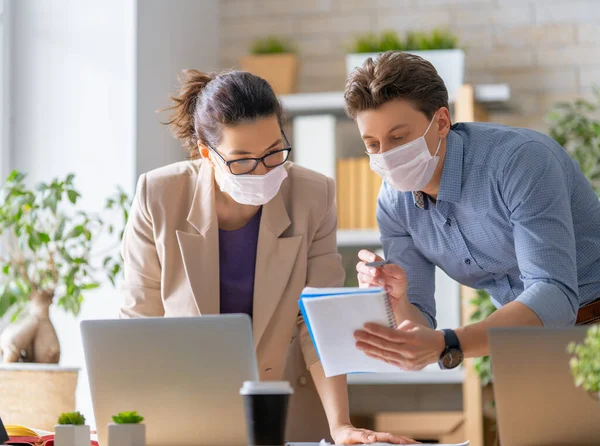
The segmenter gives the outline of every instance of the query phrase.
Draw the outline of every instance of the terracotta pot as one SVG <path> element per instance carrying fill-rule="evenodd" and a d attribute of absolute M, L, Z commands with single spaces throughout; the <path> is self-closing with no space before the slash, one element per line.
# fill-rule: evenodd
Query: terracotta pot
<path fill-rule="evenodd" d="M 291 53 L 277 54 L 252 55 L 241 58 L 242 69 L 258 76 L 266 80 L 278 95 L 296 93 L 296 89 L 298 66 L 298 59 L 296 55 Z"/>

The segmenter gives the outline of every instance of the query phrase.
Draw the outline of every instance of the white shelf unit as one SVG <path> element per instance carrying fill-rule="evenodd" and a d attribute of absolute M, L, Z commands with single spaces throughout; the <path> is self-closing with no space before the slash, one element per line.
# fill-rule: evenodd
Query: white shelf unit
<path fill-rule="evenodd" d="M 376 229 L 363 229 L 349 230 L 343 229 L 337 231 L 337 243 L 339 247 L 368 247 L 379 246 L 381 245 L 380 238 L 380 232 Z"/>
<path fill-rule="evenodd" d="M 379 385 L 434 384 L 461 384 L 464 379 L 464 371 L 462 367 L 452 370 L 440 370 L 437 365 L 432 365 L 421 371 L 415 372 L 402 372 L 390 374 L 372 374 L 368 373 L 362 374 L 352 374 L 347 376 L 349 385 Z"/>
<path fill-rule="evenodd" d="M 304 115 L 327 114 L 344 115 L 344 101 L 343 92 L 337 91 L 335 92 L 305 93 L 285 95 L 279 96 L 282 104 L 287 113 L 292 116 Z M 510 98 L 510 87 L 506 84 L 482 84 L 474 86 L 474 90 L 475 100 L 489 108 L 504 108 L 506 103 Z"/>

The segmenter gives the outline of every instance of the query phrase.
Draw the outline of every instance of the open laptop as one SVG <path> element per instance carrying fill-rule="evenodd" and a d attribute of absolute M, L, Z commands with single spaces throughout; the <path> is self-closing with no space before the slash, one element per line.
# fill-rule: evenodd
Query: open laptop
<path fill-rule="evenodd" d="M 118 412 L 135 410 L 145 417 L 147 446 L 177 445 L 182 446 L 229 446 L 246 444 L 246 435 L 242 396 L 238 394 L 244 380 L 258 380 L 258 372 L 253 343 L 250 318 L 244 315 L 224 315 L 193 318 L 156 318 L 82 321 L 81 329 L 93 405 L 100 444 L 107 445 L 107 425 Z"/>
<path fill-rule="evenodd" d="M 576 388 L 570 371 L 567 345 L 572 341 L 582 342 L 586 332 L 585 327 L 567 328 L 568 329 L 512 328 L 492 329 L 489 336 L 500 441 L 503 446 L 593 446 L 600 445 L 600 402 L 580 388 Z"/>

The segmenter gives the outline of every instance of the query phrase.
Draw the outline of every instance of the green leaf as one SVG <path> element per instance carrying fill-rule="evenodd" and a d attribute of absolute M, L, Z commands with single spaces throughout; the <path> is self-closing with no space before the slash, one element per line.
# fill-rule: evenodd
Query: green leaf
<path fill-rule="evenodd" d="M 5 264 L 2 270 L 5 275 L 8 275 L 10 271 L 10 264 L 6 264 L 6 266 Z"/>
<path fill-rule="evenodd" d="M 66 182 L 67 184 L 71 184 L 73 181 L 75 177 L 75 174 L 71 173 L 66 177 L 65 183 Z"/>
<path fill-rule="evenodd" d="M 67 236 L 67 238 L 76 238 L 82 235 L 84 231 L 84 227 L 81 225 L 77 225 L 71 230 Z"/>
<path fill-rule="evenodd" d="M 81 289 L 84 290 L 89 290 L 96 289 L 100 287 L 100 284 L 98 283 L 90 283 L 88 284 L 82 285 Z"/>
<path fill-rule="evenodd" d="M 18 320 L 25 308 L 24 306 L 20 306 L 13 314 L 11 317 L 11 323 L 15 323 Z"/>
<path fill-rule="evenodd" d="M 67 191 L 68 197 L 71 202 L 71 203 L 75 204 L 77 200 L 78 197 L 80 197 L 80 194 L 76 191 L 71 189 Z"/>
<path fill-rule="evenodd" d="M 42 232 L 38 232 L 40 233 L 37 233 L 39 239 L 42 244 L 46 244 L 50 242 L 50 236 L 47 234 Z"/>
<path fill-rule="evenodd" d="M 66 219 L 63 217 L 61 217 L 59 225 L 56 231 L 54 236 L 54 240 L 58 240 L 62 239 L 66 225 Z"/>
<path fill-rule="evenodd" d="M 9 175 L 7 179 L 8 182 L 15 182 L 19 174 L 20 173 L 16 170 L 13 170 Z"/>

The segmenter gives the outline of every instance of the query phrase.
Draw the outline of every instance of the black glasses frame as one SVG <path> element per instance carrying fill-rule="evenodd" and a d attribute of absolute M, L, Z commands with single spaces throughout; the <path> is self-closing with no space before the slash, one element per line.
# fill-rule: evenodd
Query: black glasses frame
<path fill-rule="evenodd" d="M 215 149 L 209 145 L 209 149 L 216 153 L 228 168 L 231 174 L 238 176 L 241 175 L 246 175 L 252 173 L 258 166 L 260 161 L 267 169 L 271 169 L 279 166 L 285 163 L 289 158 L 292 148 L 284 132 L 282 132 L 283 137 L 287 146 L 281 149 L 273 151 L 259 158 L 242 158 L 234 160 L 228 161 Z M 254 167 L 250 170 L 246 172 L 242 173 L 234 173 L 231 166 L 237 163 L 244 162 L 248 161 L 255 161 Z M 276 165 L 272 166 L 267 166 L 264 160 L 268 157 L 272 155 L 279 153 L 285 153 L 284 160 Z"/>

